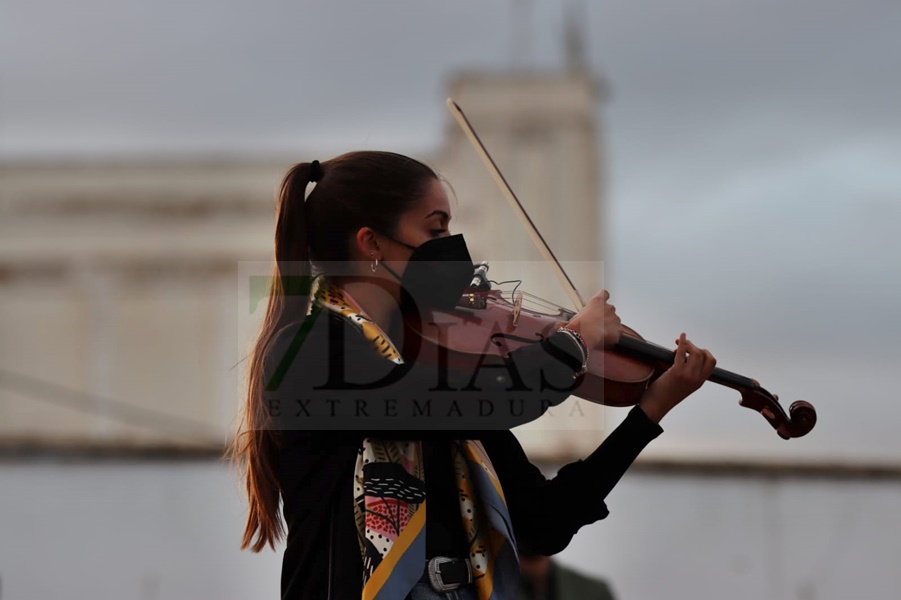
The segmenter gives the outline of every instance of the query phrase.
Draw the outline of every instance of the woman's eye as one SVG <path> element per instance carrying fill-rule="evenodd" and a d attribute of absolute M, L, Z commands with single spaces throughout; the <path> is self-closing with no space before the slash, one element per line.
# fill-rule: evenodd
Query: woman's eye
<path fill-rule="evenodd" d="M 429 232 L 431 233 L 433 237 L 439 237 L 443 234 L 447 233 L 449 231 L 446 229 L 434 229 Z"/>

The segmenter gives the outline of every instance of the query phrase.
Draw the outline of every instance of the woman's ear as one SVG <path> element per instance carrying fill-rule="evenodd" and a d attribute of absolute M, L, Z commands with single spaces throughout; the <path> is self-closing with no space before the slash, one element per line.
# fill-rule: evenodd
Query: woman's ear
<path fill-rule="evenodd" d="M 359 229 L 355 237 L 355 245 L 354 249 L 356 254 L 358 254 L 357 259 L 368 260 L 382 260 L 381 244 L 377 238 L 375 231 L 367 226 Z"/>

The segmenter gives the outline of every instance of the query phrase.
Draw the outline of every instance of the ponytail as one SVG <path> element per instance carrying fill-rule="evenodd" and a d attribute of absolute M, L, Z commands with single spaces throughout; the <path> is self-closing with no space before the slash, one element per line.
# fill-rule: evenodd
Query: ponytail
<path fill-rule="evenodd" d="M 275 241 L 275 262 L 268 303 L 261 331 L 251 354 L 247 377 L 247 393 L 238 430 L 227 452 L 227 457 L 243 471 L 248 502 L 248 514 L 240 548 L 259 552 L 268 544 L 272 549 L 285 533 L 278 506 L 280 496 L 277 473 L 279 443 L 278 432 L 270 424 L 264 406 L 262 395 L 265 382 L 265 360 L 275 336 L 289 320 L 305 314 L 309 300 L 310 258 L 305 212 L 304 194 L 310 175 L 311 163 L 300 163 L 291 168 L 283 179 L 278 193 Z"/>

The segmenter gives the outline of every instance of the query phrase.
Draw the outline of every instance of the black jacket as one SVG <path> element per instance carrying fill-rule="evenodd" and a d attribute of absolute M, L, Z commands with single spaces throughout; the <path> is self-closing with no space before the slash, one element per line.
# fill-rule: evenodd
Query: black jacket
<path fill-rule="evenodd" d="M 427 552 L 429 556 L 460 551 L 463 544 L 448 448 L 451 439 L 480 439 L 487 450 L 503 487 L 517 540 L 526 540 L 534 550 L 550 555 L 563 550 L 579 527 L 603 518 L 609 513 L 603 500 L 645 445 L 662 431 L 637 408 L 589 457 L 564 466 L 550 481 L 528 459 L 510 428 L 533 420 L 566 398 L 579 362 L 576 349 L 564 334 L 555 334 L 540 343 L 513 351 L 506 363 L 487 364 L 475 375 L 414 363 L 397 366 L 377 354 L 354 327 L 336 315 L 323 311 L 316 319 L 289 326 L 276 337 L 268 357 L 266 401 L 282 446 L 277 467 L 288 534 L 283 560 L 281 589 L 283 599 L 357 599 L 361 597 L 362 565 L 352 507 L 354 464 L 364 436 L 422 440 L 430 511 L 426 512 Z"/>

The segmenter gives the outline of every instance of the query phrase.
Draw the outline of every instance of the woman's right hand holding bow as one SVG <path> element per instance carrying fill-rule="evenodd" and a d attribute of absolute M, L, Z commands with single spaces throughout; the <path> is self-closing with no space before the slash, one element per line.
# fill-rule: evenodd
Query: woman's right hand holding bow
<path fill-rule="evenodd" d="M 618 342 L 623 331 L 622 323 L 615 311 L 615 307 L 609 303 L 609 293 L 604 290 L 592 297 L 567 325 L 565 326 L 578 332 L 589 350 L 604 347 L 611 348 Z"/>

